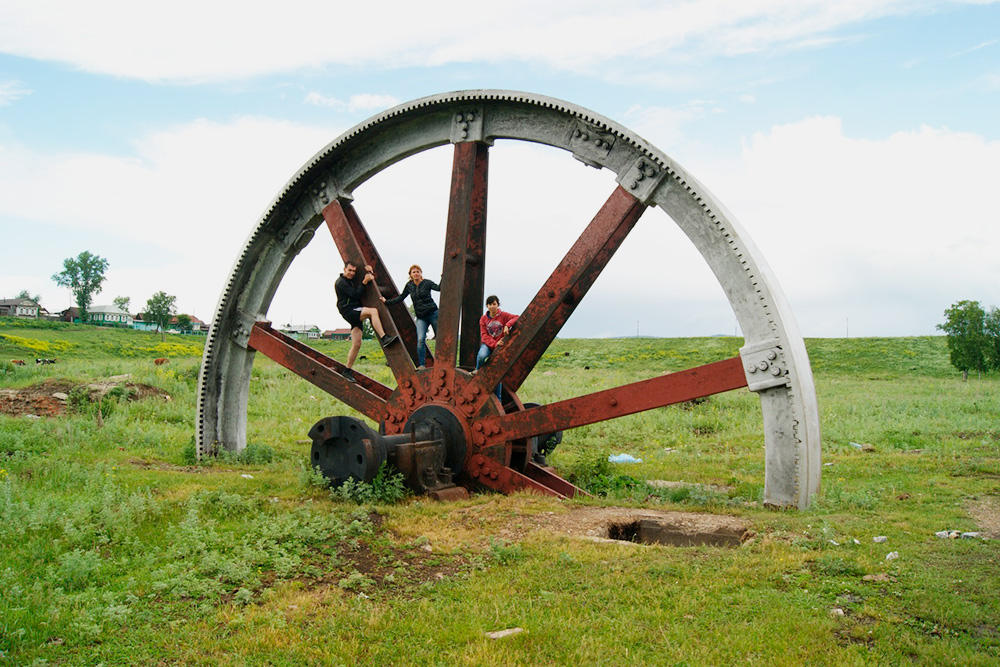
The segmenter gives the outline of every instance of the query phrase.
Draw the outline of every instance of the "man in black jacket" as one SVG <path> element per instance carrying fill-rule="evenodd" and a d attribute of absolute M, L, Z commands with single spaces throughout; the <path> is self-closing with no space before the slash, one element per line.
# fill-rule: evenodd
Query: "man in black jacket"
<path fill-rule="evenodd" d="M 370 320 L 382 347 L 386 347 L 398 338 L 394 335 L 386 335 L 377 309 L 363 306 L 361 300 L 369 283 L 375 279 L 371 265 L 365 265 L 365 275 L 360 281 L 356 280 L 357 270 L 361 263 L 349 260 L 345 263 L 344 270 L 335 283 L 335 290 L 337 297 L 337 308 L 343 318 L 350 324 L 352 345 L 348 356 L 347 367 L 343 373 L 344 377 L 350 381 L 355 382 L 352 368 L 361 346 L 362 338 L 362 322 L 366 319 Z"/>

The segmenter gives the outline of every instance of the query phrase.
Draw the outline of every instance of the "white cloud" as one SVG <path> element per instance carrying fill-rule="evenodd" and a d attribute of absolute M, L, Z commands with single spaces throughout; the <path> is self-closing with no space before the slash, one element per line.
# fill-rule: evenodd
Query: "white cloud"
<path fill-rule="evenodd" d="M 13 102 L 34 92 L 23 87 L 19 81 L 13 80 L 0 81 L 0 107 L 7 106 Z"/>
<path fill-rule="evenodd" d="M 927 3 L 910 0 L 854 0 L 832 3 L 822 0 L 718 0 L 610 3 L 594 1 L 541 3 L 517 0 L 505 3 L 456 6 L 439 0 L 421 3 L 398 2 L 376 5 L 299 0 L 279 4 L 260 2 L 201 2 L 190 0 L 156 4 L 111 0 L 44 2 L 13 0 L 0 4 L 0 50 L 13 55 L 64 62 L 87 71 L 153 81 L 218 81 L 334 64 L 392 67 L 484 61 L 521 61 L 584 72 L 615 59 L 648 65 L 699 56 L 732 55 L 781 49 L 808 48 L 829 38 L 831 32 L 876 18 L 926 9 Z"/>
<path fill-rule="evenodd" d="M 1000 217 L 993 196 L 995 174 L 1000 173 L 1000 142 L 988 142 L 978 135 L 927 127 L 895 134 L 878 141 L 854 139 L 845 135 L 838 118 L 812 118 L 753 135 L 745 145 L 741 162 L 720 166 L 707 184 L 739 217 L 779 277 L 806 335 L 841 335 L 848 317 L 856 335 L 931 334 L 945 306 L 959 299 L 970 298 L 1000 305 L 1000 260 L 995 251 L 1000 245 Z"/>
<path fill-rule="evenodd" d="M 19 220 L 45 230 L 40 235 L 89 232 L 118 251 L 95 246 L 88 249 L 112 260 L 102 298 L 128 294 L 135 303 L 144 303 L 151 293 L 161 289 L 178 295 L 178 307 L 208 318 L 234 260 L 253 226 L 289 178 L 318 150 L 337 136 L 340 130 L 305 126 L 259 118 L 242 118 L 226 126 L 202 120 L 146 135 L 135 142 L 135 155 L 125 156 L 86 153 L 42 155 L 16 146 L 0 152 L 0 219 Z M 57 268 L 62 257 L 49 257 L 47 262 Z M 54 292 L 52 298 L 62 302 L 66 297 Z"/>
<path fill-rule="evenodd" d="M 368 112 L 377 111 L 398 105 L 400 100 L 388 95 L 368 94 L 369 93 L 352 95 L 347 102 L 335 97 L 326 96 L 313 90 L 305 96 L 304 103 L 309 105 L 330 108 L 338 111 L 359 112 Z"/>

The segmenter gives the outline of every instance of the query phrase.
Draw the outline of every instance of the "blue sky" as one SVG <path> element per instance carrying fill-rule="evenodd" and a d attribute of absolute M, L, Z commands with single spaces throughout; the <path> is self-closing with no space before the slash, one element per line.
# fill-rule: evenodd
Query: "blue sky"
<path fill-rule="evenodd" d="M 209 320 L 240 247 L 273 197 L 306 160 L 347 129 L 389 106 L 434 93 L 471 88 L 519 89 L 567 100 L 618 121 L 669 154 L 718 196 L 759 246 L 791 303 L 804 336 L 932 335 L 945 307 L 962 298 L 1000 306 L 1000 222 L 996 184 L 1000 177 L 1000 3 L 908 1 L 822 2 L 511 2 L 483 9 L 446 3 L 238 3 L 28 2 L 0 1 L 0 221 L 5 249 L 0 264 L 0 298 L 28 288 L 52 311 L 69 306 L 71 295 L 50 280 L 65 258 L 87 249 L 110 260 L 107 284 L 94 303 L 129 295 L 135 310 L 159 289 L 175 295 L 179 309 Z M 501 295 L 506 310 L 523 308 L 613 187 L 613 180 L 550 149 L 498 145 L 492 152 L 487 290 Z M 664 213 L 649 210 L 562 333 L 567 336 L 732 334 L 737 326 L 717 282 Z M 355 203 L 401 284 L 408 264 L 419 262 L 431 278 L 439 273 L 450 154 L 438 149 L 396 165 L 358 189 Z M 319 235 L 291 267 L 267 315 L 275 322 L 340 327 L 331 287 L 340 267 L 332 243 Z"/>

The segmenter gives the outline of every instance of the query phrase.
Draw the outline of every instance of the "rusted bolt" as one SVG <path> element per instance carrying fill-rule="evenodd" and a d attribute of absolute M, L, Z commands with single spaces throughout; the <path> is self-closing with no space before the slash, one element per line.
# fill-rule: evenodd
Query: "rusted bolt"
<path fill-rule="evenodd" d="M 496 480 L 499 476 L 497 471 L 490 471 L 489 475 L 491 479 Z"/>
<path fill-rule="evenodd" d="M 442 396 L 446 398 L 448 398 L 450 395 L 450 391 L 447 389 L 443 389 L 441 393 Z"/>
<path fill-rule="evenodd" d="M 481 474 L 480 473 L 479 469 L 473 469 L 470 474 L 475 478 L 479 476 Z"/>
<path fill-rule="evenodd" d="M 612 397 L 611 399 L 610 397 L 610 405 L 612 406 L 616 406 L 618 405 L 618 401 L 616 398 Z"/>
<path fill-rule="evenodd" d="M 475 444 L 479 445 L 483 445 L 485 443 L 485 439 L 483 435 L 478 434 L 474 436 L 474 440 Z"/>
<path fill-rule="evenodd" d="M 478 432 L 482 432 L 484 428 L 482 422 L 476 422 L 473 428 Z"/>

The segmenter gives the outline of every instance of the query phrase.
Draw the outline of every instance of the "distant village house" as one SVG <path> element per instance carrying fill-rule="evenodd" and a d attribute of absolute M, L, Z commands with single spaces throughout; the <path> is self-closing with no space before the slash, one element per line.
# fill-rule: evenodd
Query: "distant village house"
<path fill-rule="evenodd" d="M 30 299 L 24 298 L 18 298 L 16 299 L 6 299 L 0 300 L 0 316 L 8 317 L 37 318 L 39 314 L 40 307 L 38 303 Z"/>
<path fill-rule="evenodd" d="M 327 330 L 322 333 L 322 339 L 333 340 L 346 340 L 350 338 L 351 329 L 347 328 L 339 328 L 341 329 Z"/>
<path fill-rule="evenodd" d="M 321 331 L 317 325 L 295 325 L 287 324 L 279 329 L 282 333 L 297 339 L 306 339 L 315 340 L 319 339 L 321 335 Z"/>

